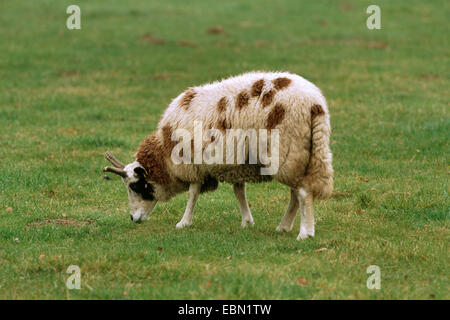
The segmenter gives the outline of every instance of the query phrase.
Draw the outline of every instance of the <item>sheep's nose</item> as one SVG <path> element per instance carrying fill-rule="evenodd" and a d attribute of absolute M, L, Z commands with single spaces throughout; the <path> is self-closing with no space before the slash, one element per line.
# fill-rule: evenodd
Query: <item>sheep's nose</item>
<path fill-rule="evenodd" d="M 133 221 L 133 215 L 130 214 L 130 220 Z"/>

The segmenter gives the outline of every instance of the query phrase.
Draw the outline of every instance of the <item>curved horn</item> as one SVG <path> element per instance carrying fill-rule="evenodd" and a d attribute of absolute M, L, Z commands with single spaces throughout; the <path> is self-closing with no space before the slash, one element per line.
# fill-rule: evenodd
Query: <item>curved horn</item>
<path fill-rule="evenodd" d="M 108 152 L 105 153 L 105 158 L 112 164 L 116 167 L 122 169 L 126 166 L 125 165 L 111 154 Z"/>
<path fill-rule="evenodd" d="M 111 172 L 120 176 L 123 178 L 126 178 L 128 176 L 127 173 L 123 170 L 122 169 L 109 166 L 105 167 L 104 167 L 103 171 L 106 172 Z"/>

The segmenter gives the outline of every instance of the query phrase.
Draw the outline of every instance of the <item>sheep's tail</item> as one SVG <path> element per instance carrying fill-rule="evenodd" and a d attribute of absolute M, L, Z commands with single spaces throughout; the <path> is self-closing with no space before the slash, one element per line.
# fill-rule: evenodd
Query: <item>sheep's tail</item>
<path fill-rule="evenodd" d="M 328 111 L 319 105 L 313 105 L 311 109 L 311 149 L 309 165 L 308 165 L 304 181 L 308 191 L 313 193 L 313 197 L 316 199 L 325 199 L 331 196 L 333 189 L 333 179 L 332 156 L 329 145 L 330 135 L 331 131 Z"/>

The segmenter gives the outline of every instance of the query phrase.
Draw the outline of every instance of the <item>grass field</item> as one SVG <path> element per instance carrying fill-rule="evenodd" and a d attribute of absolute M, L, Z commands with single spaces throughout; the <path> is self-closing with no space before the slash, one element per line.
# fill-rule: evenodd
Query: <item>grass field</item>
<path fill-rule="evenodd" d="M 449 123 L 449 1 L 236 1 L 103 1 L 5 1 L 0 1 L 0 227 L 0 299 L 8 299 L 312 299 L 449 299 Z M 196 207 L 193 227 L 180 231 L 175 229 L 188 198 L 186 193 L 167 203 L 159 203 L 149 221 L 139 225 L 129 221 L 127 192 L 116 176 L 107 181 L 100 169 L 106 164 L 103 155 L 107 149 L 124 161 L 131 161 L 139 143 L 154 130 L 161 114 L 172 98 L 188 87 L 252 70 L 286 70 L 297 73 L 317 84 L 327 97 L 331 115 L 335 178 L 334 198 L 315 204 L 316 238 L 297 242 L 298 217 L 293 232 L 281 234 L 274 232 L 288 204 L 289 189 L 277 183 L 248 185 L 247 192 L 256 224 L 253 228 L 241 230 L 239 209 L 230 185 L 222 184 L 216 192 L 202 195 Z M 366 29 L 366 7 L 375 3 L 381 6 L 382 30 Z M 81 5 L 81 30 L 66 29 L 66 7 L 71 4 Z M 370 264 L 381 267 L 381 290 L 368 290 L 366 269 Z M 81 290 L 66 289 L 68 265 L 78 265 L 81 270 Z"/>

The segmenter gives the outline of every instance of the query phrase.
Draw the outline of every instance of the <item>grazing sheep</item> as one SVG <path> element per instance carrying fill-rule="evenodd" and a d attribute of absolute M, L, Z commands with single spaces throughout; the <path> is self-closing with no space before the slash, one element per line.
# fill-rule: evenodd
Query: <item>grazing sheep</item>
<path fill-rule="evenodd" d="M 300 232 L 296 240 L 314 236 L 313 200 L 330 198 L 333 187 L 332 157 L 329 146 L 330 129 L 329 114 L 325 98 L 316 86 L 298 75 L 284 72 L 265 73 L 261 72 L 252 72 L 201 86 L 189 88 L 173 100 L 160 120 L 157 130 L 143 141 L 136 154 L 136 161 L 126 166 L 107 152 L 106 157 L 114 166 L 103 169 L 120 175 L 128 188 L 131 218 L 135 223 L 147 219 L 158 200 L 165 201 L 182 192 L 189 191 L 189 198 L 183 218 L 175 227 L 182 228 L 192 225 L 194 206 L 200 193 L 216 190 L 219 181 L 231 183 L 239 204 L 242 217 L 242 226 L 253 225 L 254 221 L 246 199 L 245 182 L 261 182 L 273 179 L 290 187 L 290 204 L 276 231 L 290 231 L 299 208 L 301 212 Z M 264 159 L 261 155 L 265 147 L 264 143 L 271 146 Z M 236 129 L 243 129 L 234 138 L 228 139 Z M 251 139 L 256 137 L 260 145 L 251 144 Z M 226 143 L 221 135 L 226 133 Z M 231 158 L 226 158 L 231 151 Z"/>

